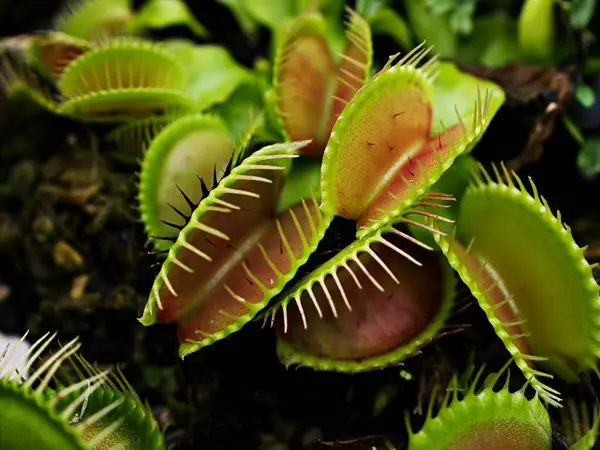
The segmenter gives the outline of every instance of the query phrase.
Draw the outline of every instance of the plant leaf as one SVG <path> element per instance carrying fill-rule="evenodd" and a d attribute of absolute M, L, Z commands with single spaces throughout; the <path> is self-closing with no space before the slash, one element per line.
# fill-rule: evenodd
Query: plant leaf
<path fill-rule="evenodd" d="M 403 48 L 408 50 L 414 46 L 413 36 L 410 28 L 406 21 L 395 11 L 390 8 L 385 7 L 365 16 L 374 34 L 385 34 L 391 37 Z"/>
<path fill-rule="evenodd" d="M 586 140 L 584 145 L 579 152 L 577 159 L 577 165 L 583 177 L 590 180 L 596 177 L 600 171 L 600 137 L 588 137 Z"/>
<path fill-rule="evenodd" d="M 197 36 L 203 38 L 208 37 L 209 33 L 207 29 L 196 19 L 185 3 L 181 0 L 147 0 L 139 11 L 135 15 L 129 25 L 131 30 L 135 33 L 141 33 L 148 29 L 157 29 L 180 25 L 185 25 Z"/>
<path fill-rule="evenodd" d="M 335 93 L 332 101 L 331 110 L 330 125 L 326 131 L 328 136 L 335 122 L 346 105 L 354 96 L 359 89 L 364 85 L 370 76 L 373 53 L 371 31 L 369 26 L 364 19 L 353 11 L 349 9 L 349 19 L 346 32 L 346 41 L 345 48 L 341 56 L 341 60 L 337 69 L 338 77 Z"/>
<path fill-rule="evenodd" d="M 331 97 L 334 87 L 336 70 L 331 52 L 326 37 L 326 24 L 322 15 L 315 13 L 299 17 L 286 28 L 278 49 L 274 66 L 273 81 L 278 110 L 287 138 L 294 141 L 299 140 L 312 139 L 311 144 L 303 149 L 303 153 L 321 153 L 327 139 L 328 111 L 331 106 Z"/>
<path fill-rule="evenodd" d="M 131 9 L 130 0 L 84 0 L 75 4 L 66 4 L 63 11 L 54 19 L 54 28 L 76 38 L 95 40 L 117 35 L 125 34 L 128 26 L 134 14 Z"/>
<path fill-rule="evenodd" d="M 505 94 L 502 88 L 494 82 L 480 78 L 459 70 L 453 62 L 439 62 L 438 67 L 438 75 L 434 82 L 434 89 L 435 95 L 431 136 L 434 136 L 453 126 L 458 125 L 457 118 L 457 111 L 463 119 L 466 128 L 472 127 L 472 120 L 477 104 L 478 89 L 482 94 L 488 90 L 491 94 L 491 103 L 489 107 L 489 120 L 493 117 L 505 100 Z M 486 130 L 482 128 L 481 135 Z"/>
<path fill-rule="evenodd" d="M 242 0 L 243 7 L 256 21 L 273 29 L 277 29 L 280 25 L 293 17 L 296 14 L 294 2 L 293 0 L 279 0 L 275 1 L 271 0 Z"/>
<path fill-rule="evenodd" d="M 185 40 L 172 40 L 164 43 L 165 47 L 173 54 L 183 66 L 189 76 L 187 90 L 188 94 L 194 102 L 197 110 L 201 111 L 214 105 L 225 102 L 242 83 L 251 79 L 251 72 L 236 62 L 225 48 L 215 45 L 197 45 Z"/>
<path fill-rule="evenodd" d="M 415 34 L 420 41 L 426 41 L 428 45 L 432 45 L 441 56 L 451 58 L 455 56 L 457 52 L 458 44 L 457 36 L 451 30 L 445 17 L 433 13 L 424 0 L 407 0 L 404 2 L 409 21 Z"/>
<path fill-rule="evenodd" d="M 383 70 L 363 87 L 348 104 L 334 127 L 324 155 L 321 183 L 323 199 L 322 208 L 326 213 L 352 219 L 358 219 L 382 190 L 387 191 L 386 185 L 390 180 L 400 178 L 409 162 L 426 143 L 430 134 L 434 95 L 433 88 L 427 72 L 415 67 L 412 60 L 408 59 Z"/>
<path fill-rule="evenodd" d="M 555 33 L 554 26 L 554 0 L 525 0 L 518 21 L 518 34 L 519 46 L 524 56 L 535 61 L 541 61 L 551 57 L 554 49 L 554 37 Z"/>

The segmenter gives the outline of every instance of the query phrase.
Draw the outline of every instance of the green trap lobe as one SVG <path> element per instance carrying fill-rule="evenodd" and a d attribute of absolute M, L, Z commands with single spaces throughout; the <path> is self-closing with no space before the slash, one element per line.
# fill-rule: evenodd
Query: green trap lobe
<path fill-rule="evenodd" d="M 32 39 L 31 50 L 35 61 L 42 71 L 56 78 L 60 77 L 66 67 L 73 61 L 92 48 L 91 44 L 85 41 L 73 38 L 61 33 L 49 33 L 49 34 L 36 37 Z"/>
<path fill-rule="evenodd" d="M 75 119 L 93 122 L 119 122 L 134 118 L 146 118 L 167 112 L 174 113 L 182 113 L 190 110 L 193 106 L 188 98 L 182 93 L 168 89 L 148 89 L 132 90 L 125 93 L 118 91 L 105 91 L 69 100 L 57 107 L 57 112 L 71 116 Z"/>
<path fill-rule="evenodd" d="M 341 360 L 359 361 L 381 356 L 405 346 L 426 330 L 440 310 L 445 293 L 444 274 L 435 254 L 395 237 L 388 237 L 389 241 L 423 263 L 422 267 L 418 266 L 381 243 L 374 243 L 372 250 L 399 280 L 399 285 L 374 258 L 366 253 L 359 254 L 359 259 L 371 276 L 383 290 L 379 289 L 352 258 L 347 263 L 363 288 L 358 288 L 355 280 L 348 270 L 341 267 L 337 270 L 337 275 L 352 309 L 348 309 L 333 276 L 325 275 L 324 282 L 336 307 L 337 319 L 333 314 L 323 289 L 318 282 L 313 285 L 312 290 L 323 314 L 321 320 L 307 290 L 302 294 L 301 299 L 307 325 L 305 330 L 302 317 L 297 307 L 288 307 L 289 327 L 287 333 L 281 333 L 284 322 L 279 320 L 279 336 L 291 345 L 294 350 L 320 357 Z"/>
<path fill-rule="evenodd" d="M 406 159 L 394 175 L 380 190 L 377 196 L 370 201 L 368 206 L 358 219 L 357 226 L 361 228 L 367 228 L 377 223 L 383 223 L 390 213 L 398 217 L 404 209 L 414 202 L 416 196 L 425 192 L 424 187 L 430 185 L 440 167 L 440 162 L 444 157 L 443 153 L 444 148 L 439 146 L 441 139 L 437 137 L 428 140 L 416 151 L 411 155 L 407 154 Z"/>
<path fill-rule="evenodd" d="M 287 134 L 289 139 L 294 140 L 312 139 L 313 141 L 302 150 L 303 153 L 322 153 L 328 136 L 326 127 L 329 122 L 324 117 L 329 117 L 329 110 L 331 106 L 330 98 L 334 88 L 335 66 L 322 28 L 322 24 L 313 17 L 309 16 L 306 23 L 290 34 L 290 38 L 284 45 L 281 57 L 275 73 L 275 85 L 278 109 Z"/>
<path fill-rule="evenodd" d="M 552 446 L 552 427 L 547 410 L 538 395 L 531 397 L 526 392 L 528 384 L 523 385 L 519 390 L 510 392 L 511 378 L 509 373 L 499 387 L 500 378 L 507 368 L 507 363 L 500 372 L 484 375 L 484 366 L 477 370 L 472 365 L 468 366 L 467 380 L 463 375 L 455 374 L 447 388 L 445 397 L 440 406 L 434 408 L 436 398 L 440 400 L 440 392 L 434 389 L 431 394 L 428 412 L 423 426 L 417 433 L 413 432 L 407 415 L 407 424 L 409 428 L 409 441 L 408 450 L 428 450 L 432 449 L 449 450 L 550 450 Z"/>
<path fill-rule="evenodd" d="M 281 182 L 280 172 L 272 170 L 253 171 L 252 175 L 270 179 L 273 183 L 238 180 L 230 187 L 234 189 L 252 192 L 260 198 L 232 193 L 225 193 L 219 196 L 220 203 L 213 205 L 218 208 L 227 208 L 229 212 L 208 209 L 199 219 L 203 229 L 194 226 L 194 218 L 188 225 L 191 231 L 185 238 L 186 246 L 172 247 L 173 257 L 195 272 L 190 273 L 178 264 L 171 264 L 168 273 L 168 278 L 177 295 L 173 294 L 166 283 L 162 284 L 159 294 L 164 309 L 157 311 L 157 322 L 169 322 L 179 319 L 205 301 L 220 284 L 229 271 L 243 260 L 244 255 L 259 238 L 267 221 L 272 217 L 272 211 L 277 200 Z M 239 209 L 228 209 L 222 202 L 234 205 Z M 210 257 L 211 261 L 198 255 L 198 251 Z M 217 230 L 221 237 L 215 235 L 211 230 Z"/>
<path fill-rule="evenodd" d="M 494 418 L 494 419 L 475 424 L 466 432 L 455 437 L 453 441 L 443 448 L 443 450 L 549 450 L 547 439 L 535 425 L 513 418 Z"/>
<path fill-rule="evenodd" d="M 528 342 L 535 355 L 549 357 L 548 363 L 560 376 L 574 380 L 582 361 L 589 365 L 590 327 L 590 299 L 597 299 L 597 289 L 591 277 L 587 283 L 582 277 L 581 263 L 569 263 L 575 260 L 582 260 L 581 251 L 572 240 L 567 241 L 568 232 L 561 227 L 559 232 L 556 227 L 548 226 L 547 207 L 537 203 L 532 197 L 525 197 L 517 190 L 504 185 L 493 185 L 488 189 L 468 189 L 463 199 L 457 225 L 459 236 L 463 240 L 474 240 L 472 252 L 493 267 L 501 278 L 507 290 L 513 297 L 514 305 L 521 319 L 527 319 L 524 330 L 530 334 Z"/>
<path fill-rule="evenodd" d="M 5 449 L 71 450 L 85 450 L 87 447 L 74 431 L 69 430 L 57 416 L 53 417 L 44 406 L 10 386 L 0 384 L 0 424 L 0 448 Z"/>
<path fill-rule="evenodd" d="M 416 76 L 397 71 L 393 68 L 379 75 L 375 83 L 361 91 L 363 95 L 354 97 L 356 103 L 350 111 L 346 109 L 335 126 L 331 138 L 337 140 L 337 145 L 330 140 L 329 148 L 333 154 L 324 166 L 322 178 L 322 187 L 326 186 L 331 195 L 328 199 L 331 205 L 325 205 L 328 211 L 332 205 L 336 214 L 351 219 L 358 219 L 373 201 L 412 159 L 417 159 L 428 138 L 431 124 L 432 108 L 431 93 L 428 85 Z"/>
<path fill-rule="evenodd" d="M 185 75 L 179 63 L 165 51 L 161 50 L 158 46 L 127 39 L 124 39 L 88 52 L 67 67 L 58 82 L 59 89 L 64 96 L 70 99 L 86 95 L 105 91 L 147 88 L 182 90 L 185 83 Z"/>
<path fill-rule="evenodd" d="M 189 339 L 196 341 L 201 340 L 205 334 L 214 334 L 235 323 L 236 319 L 250 313 L 250 305 L 264 301 L 266 291 L 274 288 L 280 282 L 281 274 L 286 274 L 295 269 L 295 262 L 291 260 L 278 230 L 277 220 L 295 258 L 300 258 L 305 250 L 302 238 L 309 240 L 314 232 L 310 223 L 317 224 L 317 204 L 312 202 L 298 204 L 280 214 L 275 218 L 270 217 L 263 221 L 239 248 L 239 252 L 235 256 L 236 260 L 214 288 L 196 307 L 193 312 L 178 323 L 178 333 L 180 341 L 184 342 Z M 301 235 L 294 221 L 295 216 L 302 231 Z M 268 258 L 263 253 L 263 249 Z"/>
<path fill-rule="evenodd" d="M 337 119 L 348 102 L 353 98 L 356 93 L 364 84 L 369 77 L 373 52 L 372 48 L 371 33 L 369 26 L 363 18 L 350 10 L 350 19 L 346 33 L 346 43 L 342 58 L 338 66 L 337 72 L 337 83 L 335 93 L 332 102 L 332 106 L 330 124 L 327 130 L 329 135 Z"/>
<path fill-rule="evenodd" d="M 494 312 L 494 315 L 499 322 L 497 326 L 501 327 L 510 336 L 518 336 L 523 335 L 525 331 L 522 326 L 517 324 L 520 320 L 518 313 L 514 308 L 511 302 L 512 298 L 503 281 L 489 263 L 479 260 L 469 252 L 458 241 L 448 236 L 439 238 L 446 241 L 450 247 L 451 251 L 466 269 L 477 286 L 479 291 L 485 293 L 487 304 Z M 525 337 L 520 337 L 516 339 L 512 339 L 512 343 L 516 346 L 521 354 L 526 355 L 532 354 Z M 528 364 L 532 364 L 529 360 L 524 362 Z"/>
<path fill-rule="evenodd" d="M 217 175 L 217 180 L 221 178 L 232 155 L 233 147 L 233 142 L 226 130 L 208 129 L 196 131 L 186 136 L 174 146 L 169 155 L 163 163 L 162 177 L 158 186 L 156 205 L 158 218 L 173 223 L 181 223 L 181 217 L 168 205 L 171 204 L 180 211 L 186 211 L 190 208 L 186 200 L 180 193 L 178 187 L 196 204 L 202 197 L 202 190 L 198 177 L 202 178 L 209 189 L 213 188 L 213 173 Z M 167 235 L 173 231 L 170 227 L 163 225 L 157 235 Z"/>

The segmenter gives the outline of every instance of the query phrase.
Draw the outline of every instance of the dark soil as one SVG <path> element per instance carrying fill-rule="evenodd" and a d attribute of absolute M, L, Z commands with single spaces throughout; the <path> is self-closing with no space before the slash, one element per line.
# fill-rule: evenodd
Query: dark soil
<path fill-rule="evenodd" d="M 415 426 L 424 413 L 434 384 L 446 385 L 455 371 L 464 369 L 469 361 L 488 364 L 490 370 L 499 369 L 509 357 L 476 304 L 454 317 L 455 323 L 472 324 L 462 332 L 441 338 L 401 367 L 354 375 L 318 372 L 307 369 L 284 368 L 276 358 L 273 332 L 252 323 L 234 335 L 181 361 L 178 357 L 175 329 L 167 325 L 144 327 L 137 322 L 157 270 L 156 259 L 145 252 L 145 236 L 136 211 L 136 173 L 139 167 L 117 159 L 99 138 L 103 131 L 0 99 L 0 331 L 17 335 L 30 328 L 32 340 L 49 330 L 58 331 L 62 342 L 80 335 L 86 359 L 103 364 L 121 364 L 131 384 L 152 406 L 161 424 L 168 424 L 166 439 L 176 450 L 313 449 L 385 449 L 386 438 L 400 450 L 406 448 L 405 411 L 416 413 Z M 579 147 L 558 119 L 540 160 L 521 169 L 520 175 L 531 175 L 553 210 L 560 209 L 566 222 L 572 226 L 578 245 L 589 245 L 589 260 L 600 260 L 600 181 L 586 182 L 579 174 L 575 162 Z M 474 153 L 483 162 L 512 159 L 522 151 L 538 118 L 542 117 L 549 100 L 541 94 L 532 101 L 511 100 L 502 108 Z M 226 9 L 207 0 L 197 7 L 198 17 L 213 31 L 214 41 L 226 45 L 242 63 L 251 65 L 255 56 L 266 53 L 268 35 L 248 43 Z M 0 37 L 48 27 L 47 18 L 56 11 L 59 1 L 16 2 L 0 0 Z M 597 403 L 598 381 L 584 378 L 574 394 Z M 395 51 L 386 39 L 376 40 L 376 54 L 387 55 Z M 517 387 L 524 381 L 515 370 L 512 379 Z M 567 448 L 557 433 L 554 448 Z M 554 383 L 566 396 L 570 388 Z M 402 369 L 413 376 L 411 380 L 403 379 Z"/>

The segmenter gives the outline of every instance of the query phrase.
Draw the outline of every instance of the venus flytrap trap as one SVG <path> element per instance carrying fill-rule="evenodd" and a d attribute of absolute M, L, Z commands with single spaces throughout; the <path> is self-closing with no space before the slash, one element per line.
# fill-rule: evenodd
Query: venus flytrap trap
<path fill-rule="evenodd" d="M 537 394 L 530 399 L 526 394 L 527 384 L 514 393 L 509 390 L 510 372 L 506 376 L 503 386 L 500 380 L 507 366 L 503 370 L 488 376 L 482 383 L 483 366 L 478 372 L 465 392 L 458 391 L 456 376 L 450 385 L 440 408 L 434 412 L 435 391 L 432 396 L 424 425 L 417 432 L 412 429 L 408 413 L 405 419 L 409 433 L 409 450 L 428 450 L 432 449 L 449 450 L 470 450 L 475 449 L 498 450 L 550 450 L 552 446 L 552 429 L 549 415 Z"/>
<path fill-rule="evenodd" d="M 119 121 L 129 118 L 159 114 L 170 110 L 191 108 L 192 104 L 185 91 L 187 76 L 179 62 L 159 44 L 133 38 L 118 38 L 95 48 L 76 59 L 66 67 L 58 81 L 58 87 L 65 100 L 57 109 L 59 113 L 69 115 L 78 120 L 91 121 Z"/>
<path fill-rule="evenodd" d="M 406 224 L 425 233 L 437 232 L 422 219 L 450 222 L 439 209 L 447 207 L 453 196 L 430 189 L 461 152 L 469 151 L 479 138 L 503 99 L 503 93 L 492 83 L 489 90 L 497 90 L 498 99 L 488 92 L 485 102 L 478 96 L 470 110 L 470 120 L 454 119 L 458 124 L 439 132 L 432 146 L 429 142 L 431 122 L 420 118 L 434 115 L 434 77 L 437 67 L 435 57 L 419 67 L 429 50 L 419 46 L 392 69 L 393 59 L 353 96 L 339 117 L 328 142 L 321 170 L 321 209 L 330 214 L 358 220 L 359 229 L 353 242 L 340 249 L 295 283 L 291 283 L 263 318 L 273 326 L 277 320 L 278 354 L 284 365 L 299 364 L 322 370 L 353 372 L 375 369 L 398 363 L 419 352 L 422 347 L 445 332 L 444 326 L 452 310 L 455 286 L 447 263 L 438 255 L 426 253 L 433 248 L 407 233 Z M 369 209 L 369 200 L 364 198 L 377 190 L 373 186 L 385 184 L 380 190 L 386 195 L 385 179 L 406 182 L 404 187 L 386 198 L 388 211 L 378 206 L 377 214 L 364 229 L 360 228 L 361 212 Z M 473 77 L 463 78 L 453 65 L 444 65 L 439 99 L 448 101 L 450 85 L 457 84 L 477 92 Z M 432 155 L 426 171 L 412 161 L 411 156 L 419 162 L 418 150 L 426 147 Z M 442 101 L 437 118 L 448 118 L 447 107 Z M 398 175 L 405 167 L 408 172 L 404 177 Z M 406 110 L 396 114 L 399 105 Z"/>
<path fill-rule="evenodd" d="M 348 8 L 349 19 L 347 25 L 345 47 L 338 60 L 332 53 L 331 45 L 328 41 L 327 24 L 321 13 L 304 13 L 295 19 L 282 30 L 278 39 L 273 74 L 273 90 L 271 94 L 285 137 L 289 140 L 311 139 L 312 143 L 303 150 L 303 154 L 321 156 L 328 140 L 333 124 L 346 104 L 363 85 L 370 75 L 373 51 L 369 26 L 361 16 Z"/>
<path fill-rule="evenodd" d="M 440 335 L 453 305 L 455 283 L 450 268 L 442 258 L 420 247 L 418 242 L 399 229 L 390 226 L 382 228 L 367 238 L 355 241 L 299 281 L 269 313 L 271 326 L 277 317 L 277 355 L 286 366 L 296 364 L 322 370 L 346 372 L 368 371 L 396 364 L 419 352 L 420 348 Z"/>
<path fill-rule="evenodd" d="M 233 140 L 225 123 L 217 116 L 202 114 L 196 114 L 178 118 L 164 128 L 152 141 L 144 156 L 140 176 L 139 210 L 149 236 L 176 237 L 176 233 L 188 222 L 189 216 L 198 204 L 218 182 L 223 176 L 227 168 L 237 165 Z M 164 248 L 169 241 L 162 239 L 154 239 L 155 247 Z"/>
<path fill-rule="evenodd" d="M 148 0 L 137 15 L 133 11 L 129 0 L 84 0 L 67 6 L 55 21 L 55 30 L 5 39 L 0 42 L 0 68 L 2 72 L 1 87 L 12 96 L 16 93 L 26 93 L 41 106 L 53 112 L 88 122 L 117 122 L 177 111 L 200 111 L 225 100 L 242 81 L 252 79 L 251 74 L 233 61 L 226 51 L 215 46 L 201 46 L 189 45 L 193 50 L 209 47 L 226 55 L 212 61 L 220 72 L 219 77 L 229 76 L 223 82 L 230 91 L 223 96 L 214 84 L 206 83 L 206 67 L 190 66 L 190 58 L 183 57 L 170 42 L 166 44 L 154 42 L 135 36 L 136 32 L 142 32 L 149 26 L 162 28 L 183 22 L 195 30 L 200 26 L 180 0 Z M 241 81 L 231 83 L 231 73 Z M 160 16 L 158 20 L 153 17 L 152 10 Z M 199 93 L 198 85 L 207 85 Z"/>
<path fill-rule="evenodd" d="M 119 37 L 88 47 L 78 44 L 66 44 L 54 35 L 42 36 L 27 44 L 27 51 L 18 55 L 0 54 L 0 61 L 3 73 L 2 89 L 10 94 L 19 89 L 30 95 L 38 104 L 53 112 L 87 122 L 117 122 L 133 118 L 191 109 L 193 104 L 186 92 L 187 75 L 175 57 L 159 44 L 137 38 Z"/>
<path fill-rule="evenodd" d="M 83 39 L 80 39 L 58 31 L 40 32 L 7 38 L 0 42 L 0 51 L 5 55 L 9 52 L 42 76 L 49 80 L 54 81 L 59 77 L 66 66 L 72 61 L 93 47 L 92 43 Z"/>
<path fill-rule="evenodd" d="M 308 142 L 299 142 L 268 146 L 247 157 L 225 177 L 202 199 L 177 237 L 170 238 L 173 243 L 155 281 L 141 321 L 145 325 L 156 323 L 177 322 L 181 357 L 185 356 L 238 330 L 261 310 L 273 296 L 279 293 L 316 247 L 331 219 L 320 211 L 316 199 L 299 201 L 282 212 L 276 214 L 276 206 L 291 160 L 298 156 L 298 150 Z"/>
<path fill-rule="evenodd" d="M 112 374 L 108 371 L 98 371 L 77 354 L 81 346 L 75 338 L 53 353 L 46 351 L 57 335 L 47 333 L 34 343 L 16 363 L 13 357 L 19 350 L 19 343 L 9 347 L 0 354 L 0 372 L 7 374 L 0 381 L 0 419 L 2 426 L 0 433 L 0 447 L 7 450 L 34 448 L 45 450 L 109 450 L 114 449 L 143 450 L 160 450 L 165 448 L 162 435 L 151 413 L 142 403 L 120 372 Z M 61 381 L 60 373 L 68 360 L 78 376 Z M 20 374 L 30 372 L 31 376 L 25 379 Z"/>
<path fill-rule="evenodd" d="M 13 101 L 32 102 L 36 107 L 40 107 L 50 111 L 55 111 L 58 104 L 58 96 L 56 91 L 53 86 L 46 81 L 42 75 L 31 69 L 31 66 L 20 58 L 14 58 L 4 52 L 0 55 L 0 91 Z"/>
<path fill-rule="evenodd" d="M 0 89 L 9 99 L 32 101 L 40 107 L 55 112 L 60 102 L 60 94 L 56 86 L 56 82 L 67 65 L 86 51 L 92 48 L 92 44 L 59 32 L 42 32 L 11 37 L 0 40 Z"/>
<path fill-rule="evenodd" d="M 393 64 L 394 58 L 360 90 L 343 111 L 334 127 L 324 154 L 321 185 L 323 198 L 322 207 L 325 212 L 357 220 L 357 237 L 365 236 L 401 214 L 431 187 L 462 153 L 469 151 L 486 129 L 491 119 L 504 100 L 504 93 L 491 82 L 484 94 L 476 86 L 472 93 L 473 105 L 469 109 L 472 114 L 464 119 L 457 108 L 453 121 L 448 120 L 447 94 L 439 97 L 444 99 L 437 118 L 446 120 L 442 127 L 432 126 L 435 115 L 435 88 L 434 79 L 438 71 L 435 57 L 420 66 L 429 51 L 421 45 Z M 441 71 L 444 75 L 444 83 L 451 85 L 460 74 L 453 66 L 444 65 Z M 467 86 L 474 83 L 469 80 Z"/>
<path fill-rule="evenodd" d="M 555 406 L 560 406 L 560 394 L 541 380 L 555 374 L 568 382 L 577 382 L 580 371 L 597 370 L 600 347 L 598 336 L 600 325 L 600 302 L 597 285 L 592 274 L 592 267 L 585 260 L 582 249 L 573 241 L 570 230 L 561 220 L 560 213 L 554 216 L 544 198 L 539 195 L 535 186 L 530 179 L 533 195 L 529 194 L 519 177 L 502 166 L 502 172 L 494 165 L 495 179 L 483 169 L 462 197 L 454 235 L 435 234 L 435 238 L 445 255 L 476 298 L 500 338 L 531 385 L 543 400 Z"/>

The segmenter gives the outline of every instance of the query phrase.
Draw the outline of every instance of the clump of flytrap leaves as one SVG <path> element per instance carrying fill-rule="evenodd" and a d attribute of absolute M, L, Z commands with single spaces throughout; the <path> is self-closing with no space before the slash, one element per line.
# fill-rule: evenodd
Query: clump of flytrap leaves
<path fill-rule="evenodd" d="M 2 425 L 0 431 L 0 448 L 7 450 L 38 449 L 49 450 L 115 450 L 119 449 L 140 450 L 158 450 L 165 449 L 162 433 L 154 419 L 151 411 L 142 402 L 128 383 L 120 370 L 100 370 L 86 361 L 79 353 L 81 346 L 75 338 L 52 353 L 48 348 L 55 340 L 56 334 L 47 333 L 36 341 L 27 351 L 18 357 L 19 350 L 27 334 L 16 344 L 3 348 L 0 355 L 0 418 Z"/>
<path fill-rule="evenodd" d="M 466 385 L 455 379 L 440 407 L 434 412 L 434 394 L 423 428 L 409 434 L 409 448 L 469 449 L 474 448 L 550 449 L 552 429 L 545 405 L 561 406 L 561 394 L 545 380 L 554 376 L 574 384 L 582 372 L 596 370 L 600 352 L 600 301 L 591 268 L 557 212 L 555 216 L 530 179 L 531 194 L 518 176 L 501 165 L 492 167 L 493 176 L 469 155 L 505 99 L 500 87 L 462 72 L 451 62 L 440 62 L 423 43 L 401 58 L 396 54 L 378 71 L 373 71 L 371 29 L 363 17 L 349 9 L 344 44 L 332 41 L 331 23 L 316 7 L 309 7 L 277 30 L 272 80 L 237 65 L 223 49 L 176 39 L 155 43 L 133 36 L 145 27 L 170 25 L 152 22 L 153 14 L 132 13 L 127 2 L 90 0 L 61 18 L 57 31 L 8 41 L 3 53 L 4 87 L 12 95 L 23 93 L 48 109 L 81 121 L 118 123 L 109 136 L 127 154 L 141 156 L 139 210 L 155 254 L 164 256 L 140 321 L 145 325 L 176 322 L 182 358 L 228 336 L 255 319 L 276 328 L 278 357 L 286 365 L 301 365 L 324 371 L 359 372 L 394 366 L 421 352 L 427 344 L 457 329 L 452 322 L 458 277 L 467 285 L 527 381 L 519 392 L 497 387 L 508 366 L 481 382 L 483 369 Z M 570 402 L 563 423 L 571 448 L 592 448 L 598 428 L 598 410 Z M 180 4 L 171 16 L 201 34 L 203 29 Z M 101 20 L 93 15 L 94 7 L 102 11 Z M 257 143 L 271 144 L 254 151 Z"/>

